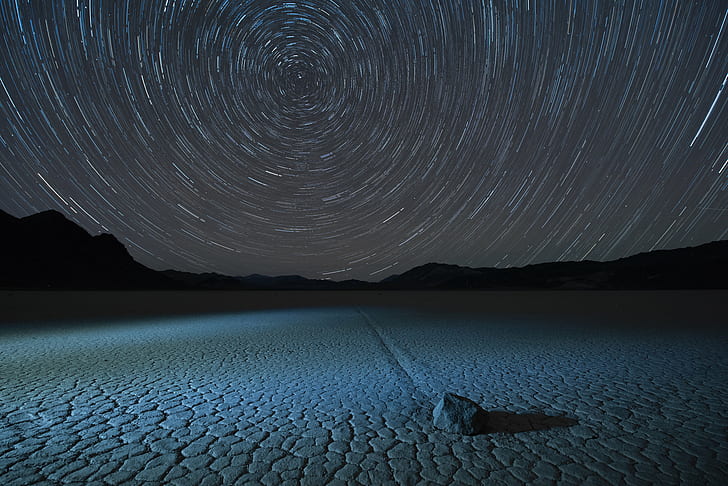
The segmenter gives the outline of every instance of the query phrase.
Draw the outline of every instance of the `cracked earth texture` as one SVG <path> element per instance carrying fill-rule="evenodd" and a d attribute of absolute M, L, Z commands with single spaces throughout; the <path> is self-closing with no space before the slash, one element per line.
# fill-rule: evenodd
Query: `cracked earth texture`
<path fill-rule="evenodd" d="M 353 306 L 327 309 L 277 310 L 129 322 L 95 327 L 16 330 L 0 337 L 0 484 L 168 484 L 191 485 L 246 484 L 553 484 L 723 484 L 728 474 L 728 333 L 679 331 L 661 333 L 590 326 L 466 315 L 431 314 L 420 310 Z M 494 428 L 474 436 L 458 436 L 433 428 L 431 410 L 444 390 L 469 397 L 494 414 Z"/>

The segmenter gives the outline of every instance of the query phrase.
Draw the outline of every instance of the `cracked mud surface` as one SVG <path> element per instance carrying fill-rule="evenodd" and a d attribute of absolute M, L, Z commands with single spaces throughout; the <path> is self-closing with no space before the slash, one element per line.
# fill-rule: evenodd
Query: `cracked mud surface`
<path fill-rule="evenodd" d="M 679 331 L 656 333 L 561 325 L 470 316 L 435 315 L 411 309 L 346 307 L 329 309 L 275 310 L 202 317 L 179 317 L 97 327 L 16 331 L 0 336 L 0 479 L 1 485 L 48 484 L 321 484 L 325 483 L 398 484 L 562 483 L 567 484 L 722 484 L 728 474 L 728 334 Z M 455 436 L 433 428 L 431 411 L 440 393 L 450 391 L 469 397 L 494 414 L 491 432 L 470 437 Z"/>

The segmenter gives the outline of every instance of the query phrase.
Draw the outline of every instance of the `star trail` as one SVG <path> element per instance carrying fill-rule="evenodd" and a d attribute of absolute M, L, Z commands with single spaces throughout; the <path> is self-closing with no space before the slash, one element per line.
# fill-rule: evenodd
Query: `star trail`
<path fill-rule="evenodd" d="M 377 280 L 431 261 L 473 266 L 517 266 L 548 261 L 613 259 L 648 250 L 689 246 L 728 238 L 728 1 L 667 1 L 303 0 L 286 2 L 262 0 L 1 0 L 0 5 L 0 208 L 17 216 L 55 208 L 93 233 L 109 232 L 117 236 L 137 260 L 153 268 L 245 274 L 297 274 L 317 278 Z"/>

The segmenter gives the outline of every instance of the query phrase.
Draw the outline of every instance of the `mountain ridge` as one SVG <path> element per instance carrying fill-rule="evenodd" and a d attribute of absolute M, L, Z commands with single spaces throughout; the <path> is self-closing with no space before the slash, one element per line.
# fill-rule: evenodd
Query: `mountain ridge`
<path fill-rule="evenodd" d="M 297 275 L 268 276 L 264 275 L 230 276 L 212 272 L 196 273 L 173 270 L 154 271 L 135 261 L 121 242 L 112 235 L 105 233 L 94 236 L 59 212 L 50 210 L 19 218 L 0 210 L 0 249 L 1 261 L 0 288 L 57 289 L 178 289 L 201 290 L 448 290 L 471 289 L 495 290 L 582 289 L 605 290 L 672 289 L 705 289 L 728 288 L 728 240 L 717 241 L 691 247 L 645 252 L 605 262 L 593 261 L 546 262 L 519 267 L 502 268 L 484 267 L 477 268 L 433 262 L 418 266 L 400 274 L 390 276 L 378 282 L 355 280 L 338 281 L 310 279 Z"/>
<path fill-rule="evenodd" d="M 4 235 L 0 240 L 0 287 L 7 288 L 52 289 L 122 289 L 141 288 L 145 289 L 180 288 L 180 284 L 135 261 L 122 243 L 111 234 L 105 233 L 93 236 L 80 226 L 69 220 L 59 212 L 50 210 L 19 218 L 0 210 L 0 234 Z"/>

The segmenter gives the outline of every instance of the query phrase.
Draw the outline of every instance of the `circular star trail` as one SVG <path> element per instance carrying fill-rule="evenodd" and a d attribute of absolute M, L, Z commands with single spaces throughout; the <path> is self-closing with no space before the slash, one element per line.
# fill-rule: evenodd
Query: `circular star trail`
<path fill-rule="evenodd" d="M 233 274 L 297 274 L 320 278 L 376 280 L 431 260 L 473 266 L 516 266 L 545 261 L 613 259 L 652 249 L 690 246 L 728 236 L 728 93 L 728 5 L 722 1 L 551 2 L 547 1 L 403 0 L 234 1 L 218 0 L 6 0 L 1 2 L 0 125 L 0 208 L 19 216 L 50 208 L 59 210 L 92 232 L 112 232 L 139 261 L 152 267 Z"/>

